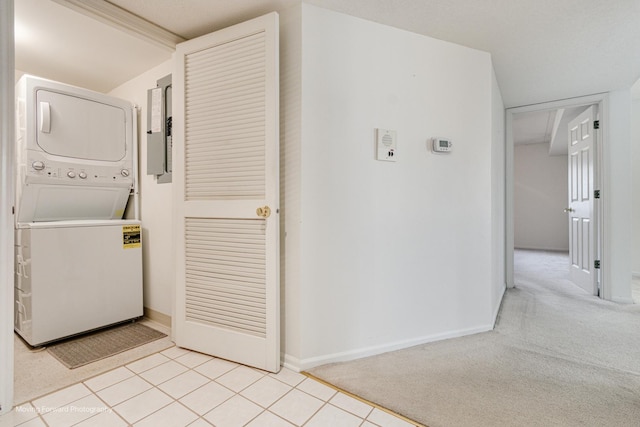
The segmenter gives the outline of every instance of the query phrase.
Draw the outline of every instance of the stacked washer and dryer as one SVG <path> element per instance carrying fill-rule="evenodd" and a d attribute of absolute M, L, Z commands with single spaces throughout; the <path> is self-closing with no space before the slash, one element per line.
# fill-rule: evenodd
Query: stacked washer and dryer
<path fill-rule="evenodd" d="M 16 85 L 17 147 L 16 151 L 17 165 L 15 213 L 15 330 L 32 346 L 38 345 L 142 316 L 142 256 L 137 183 L 137 130 L 135 108 L 128 102 L 84 89 L 26 75 Z"/>

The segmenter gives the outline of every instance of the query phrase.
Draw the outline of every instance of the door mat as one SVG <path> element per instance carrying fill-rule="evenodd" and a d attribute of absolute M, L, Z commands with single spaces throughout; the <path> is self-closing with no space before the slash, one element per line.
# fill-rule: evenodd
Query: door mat
<path fill-rule="evenodd" d="M 75 338 L 51 345 L 47 349 L 49 353 L 68 368 L 73 369 L 108 357 L 142 345 L 167 336 L 163 333 L 139 323 L 130 323 Z"/>

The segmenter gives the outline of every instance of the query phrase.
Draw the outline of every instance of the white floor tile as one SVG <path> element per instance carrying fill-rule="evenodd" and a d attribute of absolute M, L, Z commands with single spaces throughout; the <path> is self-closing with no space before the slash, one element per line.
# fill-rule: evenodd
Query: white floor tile
<path fill-rule="evenodd" d="M 190 426 L 187 427 L 211 427 L 211 424 L 201 418 L 199 418 L 194 422 L 188 425 Z"/>
<path fill-rule="evenodd" d="M 99 397 L 112 407 L 124 401 L 142 393 L 152 388 L 152 385 L 137 376 L 132 377 L 106 388 L 96 393 Z"/>
<path fill-rule="evenodd" d="M 126 367 L 136 373 L 140 373 L 146 371 L 169 361 L 169 358 L 159 353 L 157 353 L 126 365 Z"/>
<path fill-rule="evenodd" d="M 228 389 L 214 382 L 210 382 L 181 398 L 180 402 L 201 416 L 203 415 L 232 397 L 235 394 Z"/>
<path fill-rule="evenodd" d="M 90 418 L 74 426 L 75 427 L 127 427 L 128 424 L 119 416 L 112 410 L 110 410 L 101 413 Z"/>
<path fill-rule="evenodd" d="M 197 415 L 178 402 L 175 402 L 165 407 L 143 419 L 134 425 L 136 427 L 182 427 L 186 426 L 197 419 Z"/>
<path fill-rule="evenodd" d="M 305 376 L 284 368 L 276 375 L 205 355 L 174 347 L 153 355 L 38 399 L 30 404 L 21 405 L 10 414 L 0 418 L 0 427 L 58 426 L 105 427 L 135 426 L 208 427 L 212 424 L 217 426 L 284 427 L 300 426 L 311 427 L 412 427 L 410 423 Z"/>
<path fill-rule="evenodd" d="M 210 379 L 194 371 L 190 370 L 169 380 L 158 386 L 162 390 L 174 398 L 178 399 L 193 391 L 207 383 L 210 382 Z"/>
<path fill-rule="evenodd" d="M 20 424 L 20 427 L 47 427 L 47 426 L 44 421 L 40 418 L 35 418 L 31 420 L 26 422 L 27 423 Z"/>
<path fill-rule="evenodd" d="M 366 418 L 370 414 L 373 409 L 373 407 L 361 401 L 347 395 L 339 392 L 329 402 L 335 406 L 347 411 L 361 418 Z"/>
<path fill-rule="evenodd" d="M 0 417 L 0 427 L 13 427 L 26 422 L 34 419 L 38 417 L 38 411 L 30 403 L 26 403 L 21 405 L 14 407 L 11 412 Z"/>
<path fill-rule="evenodd" d="M 38 412 L 43 414 L 57 408 L 59 408 L 70 403 L 92 394 L 88 388 L 82 384 L 76 384 L 43 397 L 32 402 Z"/>
<path fill-rule="evenodd" d="M 231 398 L 208 413 L 203 417 L 216 426 L 233 427 L 240 427 L 245 425 L 263 411 L 262 408 L 239 395 L 236 395 Z"/>
<path fill-rule="evenodd" d="M 190 350 L 189 350 L 175 346 L 161 352 L 161 354 L 169 358 L 174 359 L 178 357 L 182 356 L 190 352 Z"/>
<path fill-rule="evenodd" d="M 367 420 L 381 427 L 415 427 L 414 425 L 377 408 L 375 408 L 372 412 L 367 418 Z"/>
<path fill-rule="evenodd" d="M 130 370 L 124 367 L 121 367 L 87 380 L 83 382 L 85 385 L 95 392 L 100 390 L 132 377 L 135 374 Z"/>
<path fill-rule="evenodd" d="M 194 368 L 208 361 L 213 359 L 213 357 L 208 355 L 196 352 L 191 351 L 186 354 L 175 359 L 178 362 L 189 368 Z"/>
<path fill-rule="evenodd" d="M 43 415 L 43 418 L 49 427 L 64 427 L 73 425 L 92 417 L 99 413 L 109 409 L 99 398 L 92 394 L 76 401 L 60 407 Z"/>
<path fill-rule="evenodd" d="M 211 379 L 215 379 L 221 376 L 239 366 L 237 363 L 231 362 L 225 360 L 219 359 L 213 359 L 195 368 L 196 371 L 206 376 Z"/>
<path fill-rule="evenodd" d="M 277 374 L 271 373 L 268 375 L 275 378 L 284 383 L 294 387 L 296 386 L 307 378 L 305 375 L 298 373 L 286 368 L 282 368 Z"/>
<path fill-rule="evenodd" d="M 262 413 L 248 424 L 247 423 L 247 427 L 295 427 L 287 421 L 268 411 L 265 411 Z"/>
<path fill-rule="evenodd" d="M 323 427 L 327 426 L 336 427 L 357 427 L 361 425 L 363 421 L 363 419 L 329 404 L 327 404 L 318 411 L 305 425 L 305 427 Z"/>
<path fill-rule="evenodd" d="M 269 410 L 291 422 L 296 425 L 302 425 L 316 413 L 324 403 L 320 400 L 296 389 L 294 389 L 269 408 Z"/>
<path fill-rule="evenodd" d="M 268 376 L 265 376 L 254 383 L 242 391 L 240 394 L 255 403 L 256 403 L 264 408 L 267 408 L 291 390 L 292 387 Z"/>
<path fill-rule="evenodd" d="M 299 384 L 296 388 L 322 400 L 326 402 L 338 391 L 321 383 L 311 378 L 306 378 L 303 382 Z"/>
<path fill-rule="evenodd" d="M 155 367 L 139 374 L 143 378 L 153 384 L 158 385 L 175 377 L 189 369 L 184 366 L 172 360 L 171 361 Z"/>
<path fill-rule="evenodd" d="M 132 424 L 136 422 L 171 403 L 172 399 L 164 393 L 157 389 L 153 388 L 114 407 L 115 411 L 124 418 L 127 422 Z"/>
<path fill-rule="evenodd" d="M 244 366 L 238 366 L 238 367 L 216 379 L 217 382 L 237 393 L 244 389 L 264 376 L 264 374 L 254 369 Z"/>

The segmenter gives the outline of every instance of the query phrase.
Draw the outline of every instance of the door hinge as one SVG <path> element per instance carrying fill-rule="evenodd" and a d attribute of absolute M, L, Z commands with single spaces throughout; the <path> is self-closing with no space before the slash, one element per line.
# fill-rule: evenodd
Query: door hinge
<path fill-rule="evenodd" d="M 594 263 L 594 267 L 595 269 L 599 269 L 601 268 L 601 264 L 600 260 L 595 260 Z"/>
<path fill-rule="evenodd" d="M 600 127 L 600 122 L 599 120 L 595 120 L 593 123 L 594 127 L 594 129 L 599 129 Z"/>
<path fill-rule="evenodd" d="M 600 199 L 600 190 L 594 190 L 594 198 L 596 199 Z"/>

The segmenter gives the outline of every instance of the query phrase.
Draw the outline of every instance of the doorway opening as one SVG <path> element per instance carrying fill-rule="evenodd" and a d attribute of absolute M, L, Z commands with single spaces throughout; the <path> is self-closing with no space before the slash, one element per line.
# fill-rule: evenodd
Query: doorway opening
<path fill-rule="evenodd" d="M 556 251 L 567 253 L 567 273 L 575 257 L 569 255 L 571 245 L 577 241 L 576 227 L 571 227 L 573 206 L 570 201 L 573 194 L 571 174 L 571 157 L 568 151 L 569 143 L 569 127 L 579 114 L 593 106 L 596 121 L 607 114 L 607 94 L 603 94 L 506 109 L 506 275 L 508 287 L 514 287 L 514 253 L 516 249 Z M 602 271 L 595 268 L 595 260 L 602 260 L 605 255 L 603 249 L 602 200 L 598 200 L 594 205 L 593 217 L 589 219 L 593 227 L 587 238 L 591 239 L 593 249 L 585 263 L 592 267 L 595 289 L 592 293 L 603 298 L 606 294 Z M 602 164 L 597 160 L 602 158 L 603 146 L 606 142 L 603 131 L 593 130 L 596 140 L 593 149 L 585 159 L 591 160 L 593 183 L 584 186 L 593 196 L 593 190 L 602 188 Z"/>

